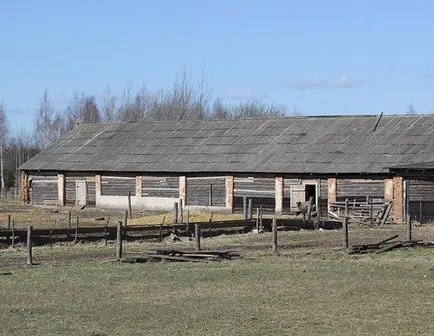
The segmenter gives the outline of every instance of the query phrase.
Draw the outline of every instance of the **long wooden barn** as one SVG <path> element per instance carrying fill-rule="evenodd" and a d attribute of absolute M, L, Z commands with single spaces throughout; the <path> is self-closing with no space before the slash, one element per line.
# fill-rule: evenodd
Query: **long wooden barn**
<path fill-rule="evenodd" d="M 407 199 L 424 200 L 426 217 L 434 217 L 433 176 L 420 172 L 409 176 L 401 169 L 388 168 L 405 164 L 421 164 L 434 161 L 434 115 L 398 115 L 392 116 L 338 116 L 196 121 L 171 121 L 86 125 L 79 125 L 63 138 L 22 165 L 22 185 L 24 201 L 34 204 L 55 204 L 60 205 L 85 204 L 105 208 L 126 208 L 129 194 L 133 207 L 144 210 L 169 210 L 177 200 L 182 200 L 188 209 L 200 208 L 216 211 L 240 211 L 244 197 L 252 198 L 254 208 L 259 205 L 274 213 L 289 213 L 295 210 L 297 203 L 313 198 L 319 210 L 325 215 L 329 203 L 350 198 L 375 198 L 394 201 L 394 218 L 399 221 L 404 220 Z M 406 181 L 410 180 L 411 196 L 406 189 Z"/>

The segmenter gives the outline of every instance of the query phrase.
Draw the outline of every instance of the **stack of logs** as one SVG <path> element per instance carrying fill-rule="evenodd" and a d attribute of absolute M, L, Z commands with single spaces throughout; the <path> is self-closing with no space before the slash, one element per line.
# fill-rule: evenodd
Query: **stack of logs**
<path fill-rule="evenodd" d="M 346 217 L 351 221 L 354 222 L 364 223 L 374 225 L 383 225 L 387 223 L 389 224 L 394 223 L 392 213 L 393 205 L 393 201 L 380 201 L 367 198 L 366 201 L 358 201 L 355 199 L 351 200 L 347 199 L 339 202 L 331 203 L 328 210 L 329 216 L 340 220 Z"/>

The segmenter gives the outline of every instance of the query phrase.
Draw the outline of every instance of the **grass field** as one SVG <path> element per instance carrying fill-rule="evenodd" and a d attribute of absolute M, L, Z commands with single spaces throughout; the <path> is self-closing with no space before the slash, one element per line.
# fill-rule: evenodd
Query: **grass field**
<path fill-rule="evenodd" d="M 31 267 L 0 268 L 0 334 L 5 335 L 428 335 L 434 335 L 434 249 L 403 249 L 376 255 L 346 255 L 339 247 L 341 231 L 318 232 L 279 232 L 280 255 L 273 256 L 269 250 L 270 234 L 256 235 L 252 234 L 214 237 L 203 241 L 204 248 L 237 248 L 242 257 L 233 261 L 202 263 L 167 263 L 124 264 L 105 258 L 98 261 L 69 261 L 61 256 L 105 251 L 114 256 L 115 246 L 104 246 L 100 244 L 81 244 L 73 246 L 38 247 L 34 249 L 36 261 L 43 260 L 39 266 Z M 126 251 L 139 251 L 159 247 L 193 248 L 193 241 L 178 244 L 129 243 L 124 246 Z M 7 249 L 0 252 L 0 258 L 24 256 L 24 251 Z M 427 228 L 425 234 L 432 235 L 432 228 Z M 353 230 L 354 235 L 363 233 Z M 386 229 L 382 234 L 390 234 Z"/>

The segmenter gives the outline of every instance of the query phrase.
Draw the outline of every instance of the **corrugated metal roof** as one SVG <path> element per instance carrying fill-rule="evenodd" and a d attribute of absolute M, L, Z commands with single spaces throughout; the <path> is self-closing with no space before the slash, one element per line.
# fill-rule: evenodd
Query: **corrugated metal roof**
<path fill-rule="evenodd" d="M 79 125 L 66 136 L 21 166 L 22 170 L 138 172 L 202 172 L 291 173 L 386 173 L 389 166 L 434 161 L 434 115 L 403 115 L 399 116 L 383 116 L 373 132 L 378 117 L 371 116 L 289 117 L 285 118 L 259 119 L 191 121 L 175 121 L 89 125 Z"/>

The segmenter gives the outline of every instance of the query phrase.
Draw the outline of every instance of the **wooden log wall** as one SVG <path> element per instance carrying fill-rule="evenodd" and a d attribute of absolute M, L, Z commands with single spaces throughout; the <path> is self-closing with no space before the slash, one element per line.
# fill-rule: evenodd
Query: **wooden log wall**
<path fill-rule="evenodd" d="M 135 176 L 130 176 L 126 177 L 122 176 L 107 176 L 103 175 L 101 178 L 101 195 L 112 196 L 128 196 L 129 192 L 133 195 L 135 195 L 136 189 L 136 181 Z"/>
<path fill-rule="evenodd" d="M 321 179 L 319 183 L 319 206 L 318 204 L 319 215 L 322 217 L 326 217 L 328 214 L 328 183 L 327 179 Z"/>
<path fill-rule="evenodd" d="M 239 213 L 243 211 L 243 197 L 251 198 L 253 208 L 262 206 L 264 211 L 270 213 L 275 213 L 275 178 L 251 177 L 234 177 L 234 210 Z"/>
<path fill-rule="evenodd" d="M 57 174 L 50 175 L 29 175 L 30 187 L 30 204 L 47 205 L 54 205 L 58 204 L 58 181 Z"/>
<path fill-rule="evenodd" d="M 65 175 L 65 199 L 66 205 L 72 205 L 76 204 L 76 181 L 80 181 L 85 180 L 86 182 L 86 204 L 91 205 L 95 205 L 96 201 L 95 180 L 95 176 L 89 176 L 89 174 L 76 174 L 72 175 Z"/>
<path fill-rule="evenodd" d="M 346 198 L 351 199 L 355 199 L 359 201 L 367 200 L 366 199 L 367 196 L 374 199 L 384 199 L 384 179 L 373 180 L 371 179 L 337 179 L 337 201 L 345 201 Z"/>
<path fill-rule="evenodd" d="M 141 176 L 142 194 L 143 197 L 158 197 L 179 198 L 179 177 L 177 176 L 159 177 L 161 176 Z"/>
<path fill-rule="evenodd" d="M 291 200 L 291 189 L 295 186 L 302 186 L 301 181 L 302 180 L 298 179 L 284 178 L 283 197 L 283 214 L 288 214 L 292 213 L 290 208 Z"/>
<path fill-rule="evenodd" d="M 430 221 L 434 219 L 434 179 L 429 179 L 424 180 L 420 179 L 418 180 L 412 179 L 414 180 L 409 180 L 409 210 L 411 217 L 424 222 L 428 220 Z"/>
<path fill-rule="evenodd" d="M 187 205 L 205 206 L 209 206 L 226 207 L 226 177 L 224 176 L 211 177 L 207 176 L 208 177 L 187 177 Z M 211 190 L 211 198 L 210 195 L 210 188 Z"/>

